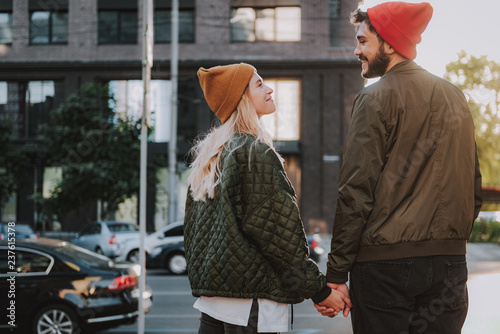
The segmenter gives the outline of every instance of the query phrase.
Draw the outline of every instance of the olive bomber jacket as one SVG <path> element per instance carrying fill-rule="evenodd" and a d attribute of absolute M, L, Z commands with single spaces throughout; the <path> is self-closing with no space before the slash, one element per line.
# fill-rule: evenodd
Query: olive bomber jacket
<path fill-rule="evenodd" d="M 326 278 L 320 271 L 315 262 L 309 259 L 307 241 L 297 204 L 294 190 L 275 152 L 264 143 L 255 143 L 255 137 L 236 134 L 226 145 L 220 159 L 220 182 L 216 188 L 214 198 L 196 202 L 188 193 L 185 218 L 185 245 L 189 279 L 194 296 L 214 296 L 234 298 L 263 298 L 282 303 L 298 303 L 311 297 L 315 303 L 320 302 L 330 295 L 331 290 L 326 284 Z"/>
<path fill-rule="evenodd" d="M 475 143 L 474 125 L 467 101 L 460 90 L 445 80 L 431 74 L 409 59 L 394 66 L 375 84 L 365 87 L 356 97 L 352 113 L 352 119 L 347 138 L 343 165 L 341 169 L 337 207 L 327 273 L 328 281 L 335 283 L 345 283 L 353 263 L 421 256 L 465 254 L 467 241 L 481 206 L 481 179 Z"/>

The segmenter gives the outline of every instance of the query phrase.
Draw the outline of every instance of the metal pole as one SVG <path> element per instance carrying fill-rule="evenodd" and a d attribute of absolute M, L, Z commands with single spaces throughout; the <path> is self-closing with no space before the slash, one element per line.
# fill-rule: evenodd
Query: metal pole
<path fill-rule="evenodd" d="M 177 220 L 177 199 L 176 186 L 177 142 L 177 128 L 178 98 L 178 55 L 179 43 L 178 39 L 179 33 L 179 0 L 172 0 L 171 33 L 171 85 L 172 89 L 171 112 L 171 127 L 169 143 L 169 153 L 168 157 L 169 165 L 169 223 L 171 224 Z"/>
<path fill-rule="evenodd" d="M 152 32 L 153 25 L 152 18 L 153 4 L 152 0 L 143 0 L 143 52 L 142 69 L 143 91 L 143 110 L 141 123 L 141 150 L 140 173 L 140 202 L 139 213 L 140 241 L 139 250 L 140 273 L 139 277 L 138 324 L 138 333 L 143 334 L 145 327 L 145 319 L 143 297 L 146 285 L 145 279 L 146 271 L 146 262 L 144 246 L 145 246 L 146 224 L 147 166 L 147 141 L 149 117 L 149 85 L 151 74 L 151 68 L 153 59 L 152 54 L 153 41 L 152 38 Z"/>

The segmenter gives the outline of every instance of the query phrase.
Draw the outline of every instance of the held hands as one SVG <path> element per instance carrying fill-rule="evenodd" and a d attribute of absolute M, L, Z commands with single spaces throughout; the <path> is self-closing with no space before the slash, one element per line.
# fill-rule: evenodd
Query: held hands
<path fill-rule="evenodd" d="M 326 283 L 332 290 L 331 294 L 325 300 L 318 304 L 314 304 L 315 308 L 324 316 L 332 318 L 337 315 L 343 310 L 344 317 L 347 317 L 352 307 L 351 299 L 350 301 L 349 297 L 349 293 L 348 288 L 346 284 L 340 284 Z"/>

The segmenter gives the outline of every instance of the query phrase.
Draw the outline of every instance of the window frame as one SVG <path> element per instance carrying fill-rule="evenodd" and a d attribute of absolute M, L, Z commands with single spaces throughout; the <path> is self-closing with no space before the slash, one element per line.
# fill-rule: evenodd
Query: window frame
<path fill-rule="evenodd" d="M 29 45 L 33 46 L 48 45 L 67 45 L 69 42 L 69 14 L 68 10 L 51 11 L 49 10 L 30 10 L 29 15 Z M 38 12 L 43 13 L 49 13 L 48 24 L 48 43 L 33 42 L 33 20 L 32 18 L 33 14 Z M 53 17 L 54 14 L 66 14 L 66 41 L 60 42 L 54 42 L 53 40 L 54 36 Z"/>
<path fill-rule="evenodd" d="M 97 41 L 98 45 L 138 45 L 138 28 L 139 30 L 138 21 L 138 9 L 131 9 L 128 8 L 124 9 L 98 9 L 97 28 Z M 114 12 L 118 14 L 118 18 L 117 23 L 118 21 L 117 32 L 117 40 L 110 42 L 102 42 L 100 34 L 101 30 L 100 24 L 101 24 L 100 18 L 100 14 L 104 12 L 112 13 Z M 134 41 L 121 41 L 122 31 L 122 21 L 123 23 L 122 15 L 126 13 L 134 13 L 136 17 L 135 24 L 136 22 L 135 29 L 135 37 Z"/>
<path fill-rule="evenodd" d="M 55 262 L 54 257 L 47 253 L 32 249 L 20 246 L 16 246 L 16 255 L 21 252 L 33 253 L 48 258 L 50 262 L 45 271 L 36 272 L 18 273 L 16 271 L 16 277 L 33 276 L 46 276 L 50 273 Z M 3 254 L 7 254 L 8 248 L 7 246 L 0 246 L 0 250 L 1 250 Z M 5 273 L 0 272 L 0 277 L 8 277 L 13 274 Z M 17 265 L 17 256 L 16 258 L 16 267 Z"/>
<path fill-rule="evenodd" d="M 12 22 L 13 14 L 12 10 L 0 10 L 0 15 L 3 14 L 7 14 L 8 16 L 8 20 L 10 24 L 9 28 L 10 30 L 10 42 L 1 42 L 0 40 L 0 44 L 7 45 L 12 45 L 13 41 L 13 31 Z"/>
<path fill-rule="evenodd" d="M 302 42 L 302 7 L 297 5 L 275 5 L 273 6 L 237 6 L 231 7 L 231 14 L 229 23 L 230 43 L 294 43 L 298 43 Z M 300 26 L 299 39 L 295 40 L 278 40 L 277 35 L 278 30 L 276 10 L 280 8 L 296 8 L 300 10 L 300 16 L 299 20 Z M 255 16 L 253 23 L 253 30 L 254 40 L 235 40 L 233 37 L 233 25 L 231 22 L 234 14 L 237 10 L 244 8 L 253 9 Z M 256 25 L 257 15 L 257 11 L 262 11 L 268 9 L 274 10 L 273 25 L 274 32 L 274 36 L 273 40 L 258 39 L 257 29 Z"/>
<path fill-rule="evenodd" d="M 101 234 L 101 229 L 102 231 L 101 225 L 97 223 L 95 223 L 85 228 L 78 234 L 80 238 L 82 236 L 97 235 Z"/>
<path fill-rule="evenodd" d="M 0 81 L 0 83 L 5 83 L 5 85 L 0 85 L 0 89 L 5 88 L 5 94 L 0 93 L 4 98 L 7 97 L 7 100 L 0 102 L 0 121 L 8 119 L 13 123 L 13 127 L 11 139 L 16 140 L 34 140 L 41 139 L 41 135 L 37 128 L 41 124 L 51 124 L 51 116 L 50 112 L 61 105 L 64 101 L 65 97 L 65 83 L 64 79 L 51 77 L 53 78 L 43 78 L 36 80 L 8 80 Z M 45 94 L 43 102 L 32 99 L 33 90 L 31 85 L 37 83 L 41 85 L 51 85 L 53 89 L 52 94 Z M 9 108 L 5 107 L 9 105 Z"/>
<path fill-rule="evenodd" d="M 164 232 L 163 235 L 164 238 L 169 237 L 176 237 L 183 236 L 184 234 L 184 226 L 182 225 L 180 226 L 178 226 Z"/>
<path fill-rule="evenodd" d="M 300 142 L 302 138 L 301 127 L 301 116 L 303 111 L 302 100 L 303 79 L 299 77 L 290 77 L 271 76 L 264 78 L 264 84 L 268 84 L 273 81 L 272 87 L 273 91 L 273 97 L 277 104 L 277 108 L 275 112 L 268 116 L 273 118 L 275 123 L 274 127 L 274 131 L 270 131 L 273 129 L 267 129 L 271 135 L 274 142 L 278 142 L 281 143 L 280 146 L 287 146 L 287 149 L 292 149 L 294 145 L 290 143 L 296 143 Z M 279 99 L 277 95 L 280 89 L 275 86 L 280 82 L 288 82 L 296 82 L 297 86 L 297 106 L 298 108 L 296 117 L 297 121 L 297 125 L 296 130 L 297 137 L 293 139 L 283 139 L 283 137 L 274 137 L 277 133 L 279 136 L 279 131 L 280 127 L 276 125 L 278 125 L 280 110 Z M 264 120 L 265 124 L 270 121 Z M 262 116 L 265 118 L 267 116 Z"/>
<path fill-rule="evenodd" d="M 338 30 L 339 27 L 342 27 L 343 23 L 342 12 L 342 0 L 328 0 L 328 14 L 329 24 L 328 28 L 329 32 L 329 47 L 332 48 L 339 47 L 340 43 L 341 35 Z"/>
<path fill-rule="evenodd" d="M 193 32 L 192 37 L 189 41 L 185 41 L 181 40 L 181 29 L 180 20 L 179 21 L 179 44 L 194 44 L 196 41 L 196 13 L 194 8 L 179 8 L 179 15 L 181 12 L 188 13 L 192 13 L 192 28 Z M 170 12 L 171 16 L 171 8 L 155 8 L 153 17 L 154 25 L 154 44 L 171 44 L 171 33 L 168 41 L 159 41 L 156 39 L 158 34 L 156 33 L 157 25 L 156 21 L 158 12 Z M 171 29 L 171 20 L 170 22 L 170 31 Z M 178 18 L 180 19 L 180 14 Z"/>

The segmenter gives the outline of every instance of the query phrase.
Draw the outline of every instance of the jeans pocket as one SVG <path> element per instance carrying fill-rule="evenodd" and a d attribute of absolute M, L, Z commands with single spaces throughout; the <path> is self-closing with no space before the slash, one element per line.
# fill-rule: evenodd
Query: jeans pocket
<path fill-rule="evenodd" d="M 398 262 L 388 261 L 374 261 L 376 262 L 358 263 L 360 273 L 359 278 L 361 290 L 361 296 L 365 304 L 383 308 L 392 307 L 405 302 L 405 292 L 407 288 L 412 264 L 411 261 Z"/>
<path fill-rule="evenodd" d="M 465 261 L 450 261 L 446 262 L 447 272 L 447 276 L 445 279 L 445 287 L 441 294 L 443 300 L 452 310 L 456 310 L 461 308 L 467 305 L 468 301 L 467 284 L 468 277 L 467 262 Z"/>

